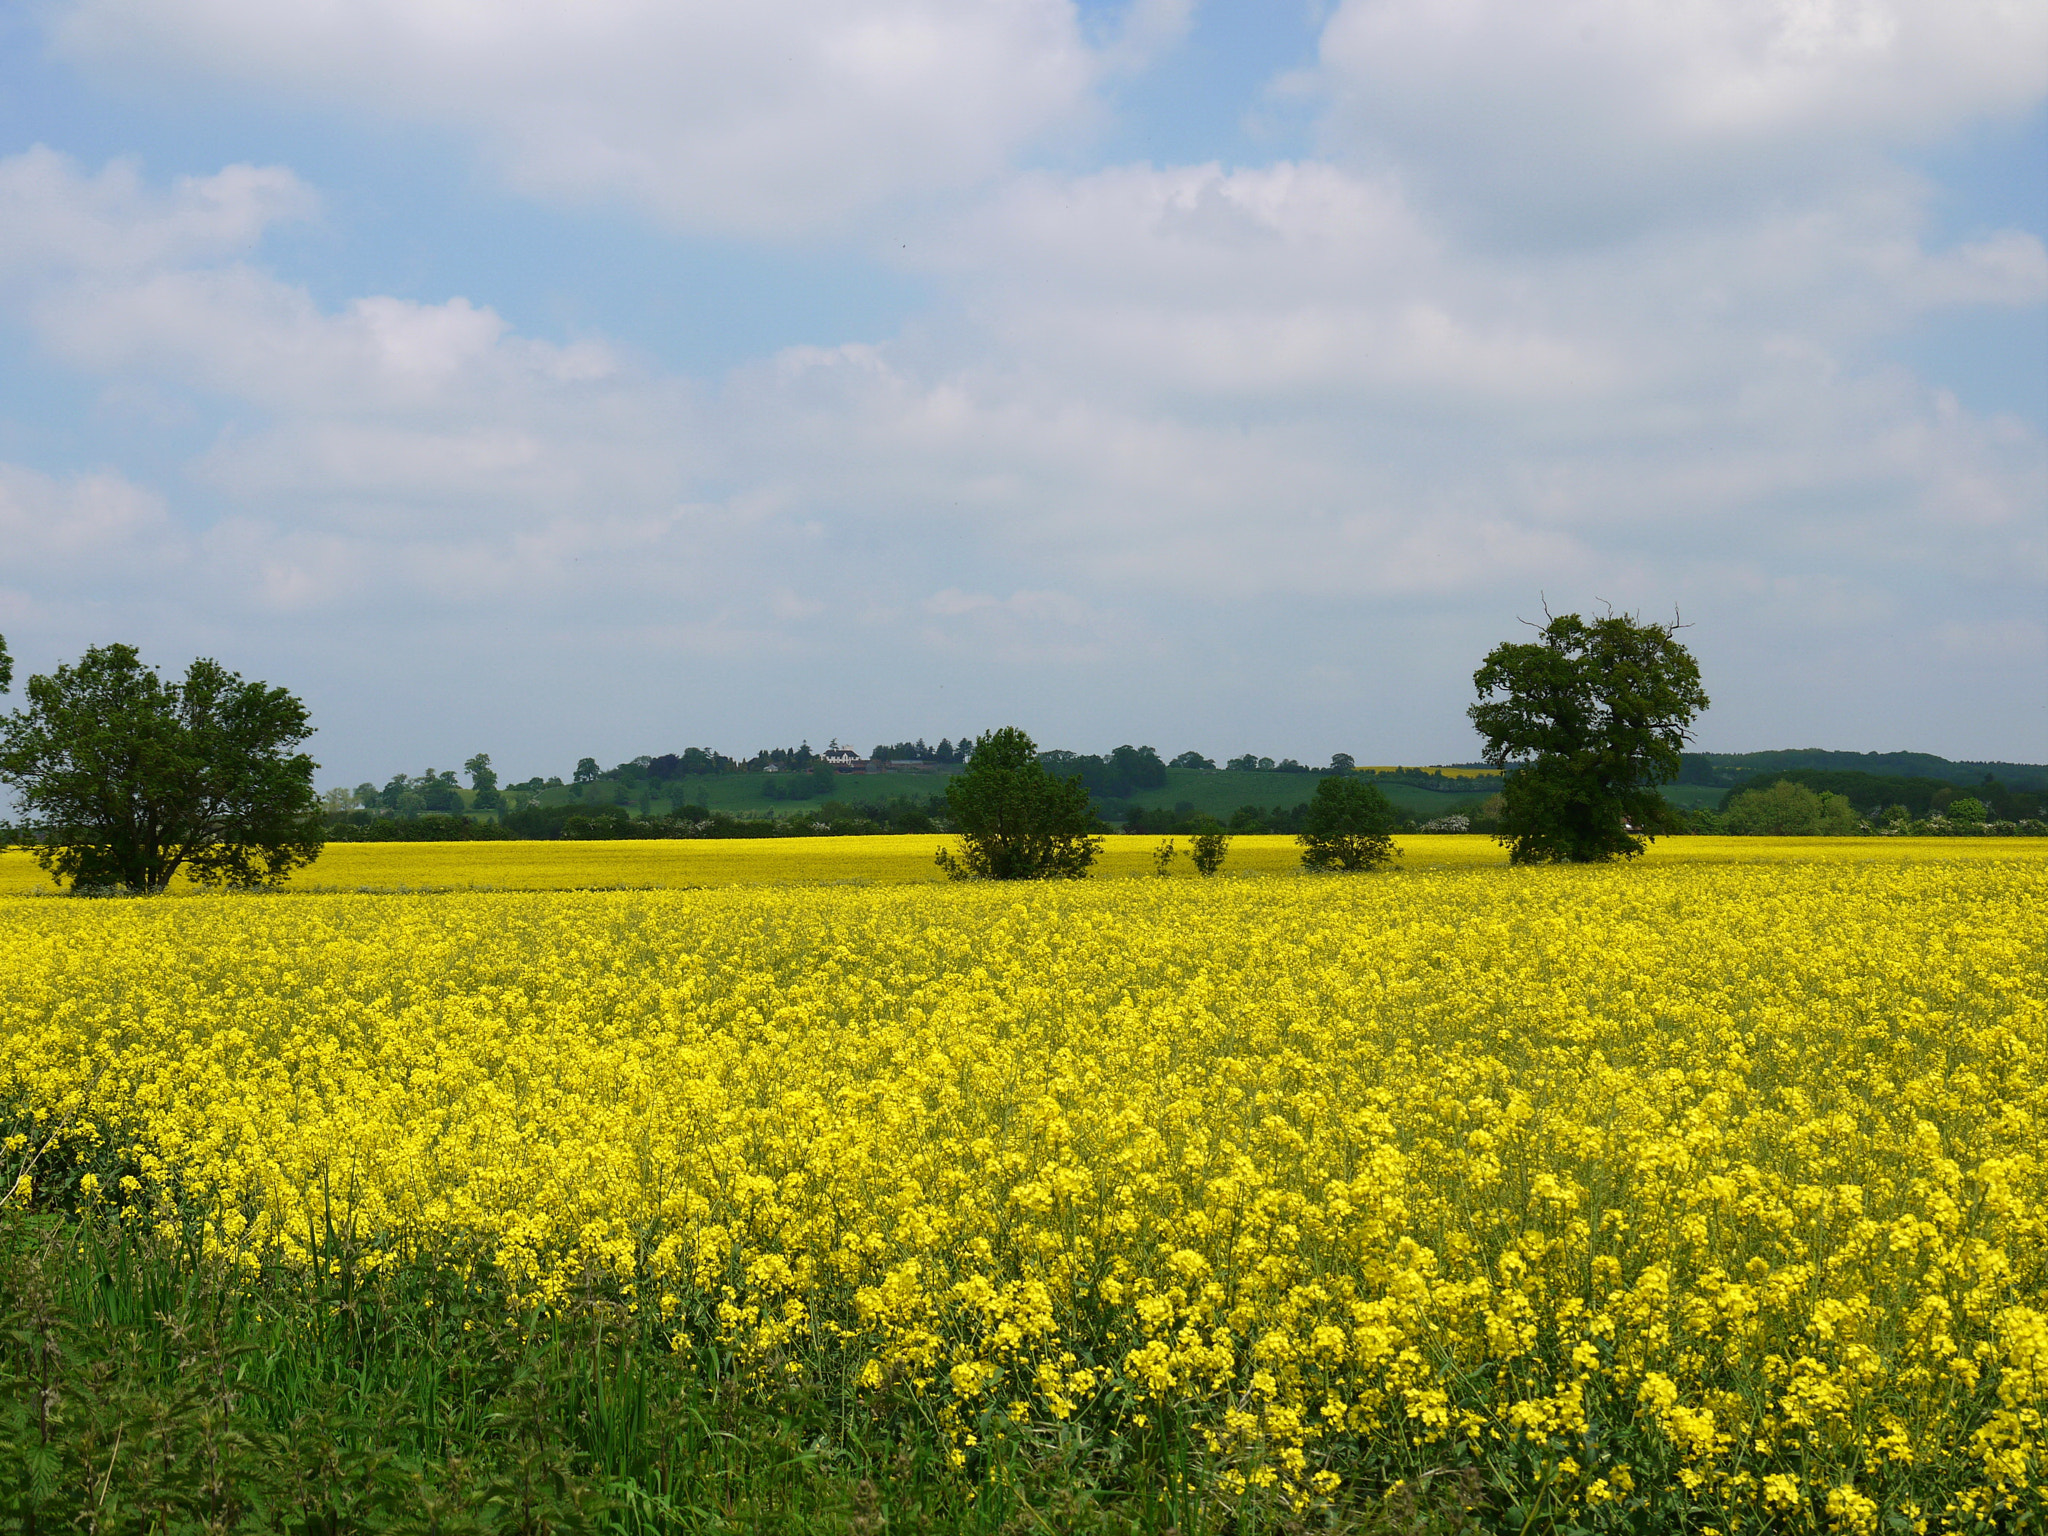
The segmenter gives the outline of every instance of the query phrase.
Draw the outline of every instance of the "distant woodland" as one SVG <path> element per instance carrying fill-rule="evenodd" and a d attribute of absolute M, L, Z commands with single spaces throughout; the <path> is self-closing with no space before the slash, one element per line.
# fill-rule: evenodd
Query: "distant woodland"
<path fill-rule="evenodd" d="M 928 833 L 947 830 L 945 781 L 965 763 L 972 737 L 880 743 L 864 756 L 839 745 L 765 748 L 743 757 L 703 747 L 637 757 L 608 768 L 582 757 L 567 774 L 501 784 L 487 753 L 473 756 L 457 771 L 432 768 L 325 794 L 329 834 L 334 840 L 764 836 L 864 832 Z M 1869 832 L 2024 826 L 2048 814 L 2048 765 L 1950 761 L 1924 753 L 1862 754 L 1805 749 L 1744 754 L 1686 754 L 1678 780 L 1664 789 L 1673 814 L 1667 833 L 1743 831 L 1760 816 L 1740 809 L 1744 798 L 1783 784 L 1798 789 L 1770 824 Z M 1098 755 L 1055 749 L 1040 754 L 1049 771 L 1082 779 L 1104 829 L 1167 835 L 1219 824 L 1236 832 L 1295 832 L 1319 777 L 1333 773 L 1369 773 L 1414 830 L 1491 832 L 1503 777 L 1483 763 L 1414 767 L 1361 765 L 1348 753 L 1316 765 L 1249 752 L 1219 759 L 1188 750 L 1168 759 L 1151 746 L 1126 745 Z M 1965 818 L 1950 828 L 1949 808 L 1961 802 Z"/>

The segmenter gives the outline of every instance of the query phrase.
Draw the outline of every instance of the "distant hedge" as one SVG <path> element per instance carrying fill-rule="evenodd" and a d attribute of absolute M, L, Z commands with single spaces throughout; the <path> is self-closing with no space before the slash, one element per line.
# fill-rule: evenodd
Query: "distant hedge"
<path fill-rule="evenodd" d="M 663 816 L 634 818 L 619 806 L 532 806 L 509 812 L 496 821 L 443 814 L 424 814 L 412 817 L 374 816 L 362 811 L 341 813 L 328 819 L 327 840 L 337 843 L 491 840 L 582 840 L 713 839 L 892 833 L 925 835 L 946 830 L 941 799 L 929 797 L 922 801 L 902 798 L 881 806 L 851 807 L 834 802 L 781 817 L 742 818 L 687 804 Z"/>

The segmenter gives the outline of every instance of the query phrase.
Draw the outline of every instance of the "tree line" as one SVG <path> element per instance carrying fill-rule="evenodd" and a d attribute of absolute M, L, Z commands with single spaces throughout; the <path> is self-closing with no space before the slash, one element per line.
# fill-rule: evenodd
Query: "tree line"
<path fill-rule="evenodd" d="M 78 889 L 162 890 L 181 868 L 204 882 L 238 888 L 272 882 L 312 859 L 326 838 L 369 835 L 360 823 L 329 826 L 312 786 L 315 764 L 299 748 L 312 731 L 304 706 L 287 692 L 198 659 L 181 679 L 165 680 L 128 645 L 107 645 L 28 683 L 29 706 L 0 721 L 0 774 L 29 818 L 16 832 L 48 870 Z M 1693 721 L 1709 702 L 1680 627 L 1614 613 L 1549 615 L 1532 640 L 1496 645 L 1472 678 L 1478 699 L 1467 711 L 1499 787 L 1488 800 L 1489 830 L 1507 846 L 1511 863 L 1592 862 L 1638 856 L 1652 837 L 1689 828 L 1658 790 L 1682 775 Z M 1058 877 L 1086 873 L 1105 827 L 1096 802 L 1165 786 L 1169 767 L 1211 771 L 1214 761 L 1190 752 L 1167 762 L 1151 747 L 1122 746 L 1102 756 L 1040 750 L 1023 731 L 1009 727 L 927 749 L 920 740 L 885 749 L 922 764 L 955 757 L 943 796 L 902 797 L 882 807 L 847 807 L 833 799 L 796 815 L 810 831 L 952 829 L 961 846 L 938 851 L 948 873 L 964 878 Z M 338 814 L 399 816 L 447 832 L 482 807 L 495 811 L 494 836 L 770 835 L 791 830 L 788 819 L 734 817 L 677 797 L 661 816 L 634 818 L 622 807 L 544 805 L 508 800 L 486 753 L 467 760 L 468 797 L 450 770 L 359 786 Z M 1385 866 L 1402 820 L 1371 773 L 1340 753 L 1323 769 L 1247 755 L 1227 762 L 1231 769 L 1322 775 L 1304 807 L 1243 808 L 1229 821 L 1179 813 L 1161 828 L 1195 835 L 1204 873 L 1218 868 L 1234 832 L 1293 830 L 1308 868 L 1359 870 Z M 829 785 L 807 743 L 738 761 L 701 748 L 631 760 L 608 774 L 646 785 L 750 769 L 778 782 Z M 2022 794 L 1988 779 L 1980 797 L 1950 795 L 1947 819 L 1984 816 Z M 1757 804 L 1809 795 L 1824 811 L 1846 795 L 1782 779 Z M 574 770 L 574 784 L 587 787 L 609 776 L 588 756 Z M 12 663 L 0 638 L 0 690 L 12 684 Z"/>
<path fill-rule="evenodd" d="M 2010 790 L 1991 775 L 1972 790 L 1943 781 L 1830 770 L 1791 770 L 1772 781 L 1730 790 L 1715 810 L 1694 811 L 1689 818 L 1691 831 L 1760 836 L 1945 835 L 2048 835 L 2041 793 Z"/>
<path fill-rule="evenodd" d="M 502 785 L 487 753 L 478 753 L 463 764 L 471 782 L 466 789 L 454 771 L 429 768 L 417 775 L 395 774 L 381 786 L 365 781 L 351 790 L 329 790 L 321 802 L 333 826 L 362 826 L 375 819 L 486 813 L 499 816 L 560 795 L 562 802 L 640 804 L 650 814 L 653 799 L 676 802 L 668 817 L 680 816 L 688 781 L 734 774 L 758 775 L 760 798 L 768 802 L 797 803 L 831 800 L 843 789 L 840 771 L 805 743 L 797 748 L 764 749 L 747 758 L 735 758 L 704 748 L 637 757 L 604 770 L 592 757 L 581 758 L 568 781 L 556 776 Z M 1218 772 L 1216 761 L 1190 750 L 1166 762 L 1153 747 L 1124 745 L 1098 756 L 1054 748 L 1039 752 L 1048 771 L 1081 778 L 1095 800 L 1107 806 L 1166 786 L 1168 770 Z M 1323 766 L 1245 754 L 1224 764 L 1229 771 L 1313 775 L 1366 771 L 1379 781 L 1465 796 L 1499 789 L 1499 778 L 1454 777 L 1432 768 L 1358 770 L 1351 754 L 1338 752 Z M 926 748 L 921 740 L 878 749 L 870 761 L 885 768 L 906 764 L 954 771 L 972 753 L 973 741 L 943 738 L 938 748 Z M 1133 808 L 1112 811 L 1118 819 L 1150 814 Z M 593 795 L 617 796 L 617 800 L 592 800 Z M 1271 813 L 1284 822 L 1284 807 Z"/>

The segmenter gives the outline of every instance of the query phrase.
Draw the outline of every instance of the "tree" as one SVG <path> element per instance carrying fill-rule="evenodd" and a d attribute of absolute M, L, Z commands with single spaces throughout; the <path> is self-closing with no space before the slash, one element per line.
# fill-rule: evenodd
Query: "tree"
<path fill-rule="evenodd" d="M 1853 835 L 1858 829 L 1858 820 L 1847 798 L 1782 779 L 1767 787 L 1759 786 L 1744 790 L 1729 802 L 1725 826 L 1731 834 L 1769 836 Z"/>
<path fill-rule="evenodd" d="M 1231 836 L 1213 817 L 1204 816 L 1197 819 L 1190 857 L 1201 876 L 1212 876 L 1219 871 L 1226 858 Z"/>
<path fill-rule="evenodd" d="M 464 768 L 471 776 L 473 793 L 471 801 L 472 808 L 478 810 L 501 810 L 504 806 L 503 796 L 498 786 L 499 775 L 492 769 L 488 753 L 480 753 L 465 762 Z"/>
<path fill-rule="evenodd" d="M 1552 617 L 1533 643 L 1503 643 L 1488 654 L 1473 680 L 1481 700 L 1467 711 L 1486 743 L 1483 760 L 1505 772 L 1499 839 L 1510 846 L 1511 863 L 1590 862 L 1640 855 L 1646 846 L 1643 833 L 1667 828 L 1671 814 L 1655 786 L 1677 778 L 1692 719 L 1708 705 L 1695 660 L 1674 634 L 1680 624 L 1641 623 L 1633 615 L 1609 613 L 1588 623 L 1575 613 Z"/>
<path fill-rule="evenodd" d="M 270 882 L 317 857 L 324 839 L 310 756 L 292 750 L 312 733 L 304 705 L 283 689 L 246 681 L 207 659 L 194 660 L 182 681 L 165 681 L 127 644 L 90 648 L 78 663 L 28 680 L 28 706 L 0 722 L 0 780 L 13 786 L 35 837 L 41 867 L 78 888 L 123 887 L 136 892 L 160 892 L 183 866 L 203 884 L 242 888 Z"/>
<path fill-rule="evenodd" d="M 601 773 L 595 758 L 585 757 L 578 760 L 573 773 L 573 782 L 580 785 L 595 782 Z"/>
<path fill-rule="evenodd" d="M 1178 755 L 1167 765 L 1171 768 L 1185 770 L 1214 771 L 1216 766 L 1215 762 L 1190 749 Z"/>
<path fill-rule="evenodd" d="M 10 690 L 13 670 L 12 659 L 8 652 L 4 636 L 0 636 L 0 694 Z"/>
<path fill-rule="evenodd" d="M 965 845 L 958 859 L 941 847 L 936 861 L 953 879 L 1083 878 L 1102 848 L 1101 838 L 1091 835 L 1095 823 L 1086 787 L 1079 778 L 1055 778 L 1040 762 L 1034 741 L 1022 730 L 1012 727 L 985 733 L 974 741 L 965 770 L 948 781 L 946 792 L 949 813 Z"/>
<path fill-rule="evenodd" d="M 1296 841 L 1305 849 L 1301 860 L 1305 868 L 1354 872 L 1374 869 L 1390 862 L 1399 853 L 1390 836 L 1399 818 L 1394 806 L 1374 783 L 1357 776 L 1333 776 L 1320 779 Z"/>
<path fill-rule="evenodd" d="M 429 813 L 458 814 L 464 809 L 455 773 L 451 770 L 437 771 L 430 767 L 411 782 L 411 790 L 418 798 L 421 809 Z"/>
<path fill-rule="evenodd" d="M 1332 773 L 1348 773 L 1354 771 L 1356 767 L 1355 759 L 1348 753 L 1338 752 L 1332 754 L 1328 771 Z"/>

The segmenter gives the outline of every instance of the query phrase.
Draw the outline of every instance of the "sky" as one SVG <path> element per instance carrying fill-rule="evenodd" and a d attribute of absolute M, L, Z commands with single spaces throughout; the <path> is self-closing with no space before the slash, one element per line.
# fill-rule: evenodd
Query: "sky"
<path fill-rule="evenodd" d="M 0 626 L 22 676 L 118 639 L 171 672 L 202 654 L 307 701 L 323 788 L 490 755 L 508 781 L 667 751 L 950 737 L 1016 723 L 1050 746 L 1413 763 L 1473 760 L 1471 672 L 1546 610 L 1680 616 L 1712 700 L 1697 745 L 1724 752 L 1803 746 L 2048 762 L 2048 8 L 2027 0 L 757 0 L 22 0 L 0 9 Z"/>

